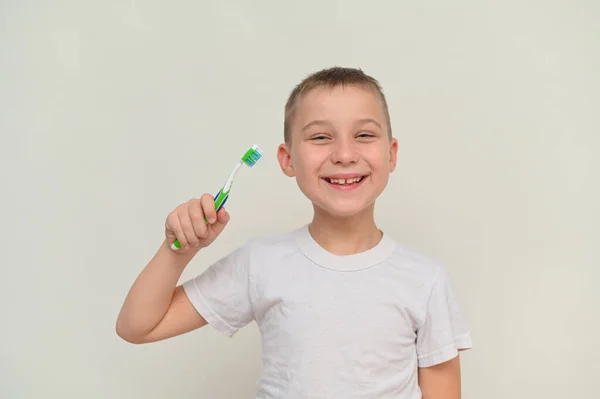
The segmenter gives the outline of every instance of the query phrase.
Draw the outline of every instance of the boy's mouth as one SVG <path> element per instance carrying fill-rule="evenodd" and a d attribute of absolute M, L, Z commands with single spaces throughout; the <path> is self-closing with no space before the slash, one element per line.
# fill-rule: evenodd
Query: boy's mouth
<path fill-rule="evenodd" d="M 328 185 L 333 187 L 337 189 L 347 190 L 351 190 L 356 188 L 360 186 L 369 175 L 353 175 L 351 176 L 340 176 L 322 177 L 322 181 L 323 180 L 328 183 Z"/>

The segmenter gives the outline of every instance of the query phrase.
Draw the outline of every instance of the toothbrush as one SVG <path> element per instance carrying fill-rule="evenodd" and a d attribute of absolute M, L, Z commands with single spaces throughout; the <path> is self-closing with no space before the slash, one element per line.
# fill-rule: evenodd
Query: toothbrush
<path fill-rule="evenodd" d="M 240 167 L 245 164 L 251 168 L 262 157 L 263 153 L 261 149 L 257 145 L 253 145 L 242 157 L 235 166 L 224 186 L 222 187 L 214 198 L 215 206 L 217 212 L 223 207 L 228 198 L 234 178 Z M 171 245 L 171 249 L 175 251 L 181 248 L 179 240 L 177 240 Z M 207 224 L 208 222 L 205 215 L 204 219 Z"/>

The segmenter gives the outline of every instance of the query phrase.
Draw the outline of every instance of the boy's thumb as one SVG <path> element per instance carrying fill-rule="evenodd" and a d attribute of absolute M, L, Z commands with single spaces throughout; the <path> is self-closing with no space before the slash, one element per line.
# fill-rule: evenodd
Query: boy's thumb
<path fill-rule="evenodd" d="M 217 212 L 217 221 L 213 226 L 216 232 L 220 233 L 230 220 L 230 216 L 228 212 L 226 211 L 224 207 Z"/>

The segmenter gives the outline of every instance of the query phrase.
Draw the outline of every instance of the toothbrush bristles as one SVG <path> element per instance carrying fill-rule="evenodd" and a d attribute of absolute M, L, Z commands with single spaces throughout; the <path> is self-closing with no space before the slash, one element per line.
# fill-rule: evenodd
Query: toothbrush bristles
<path fill-rule="evenodd" d="M 260 148 L 256 145 L 254 145 L 246 152 L 242 158 L 242 161 L 247 165 L 251 167 L 252 166 L 261 158 L 263 154 Z"/>

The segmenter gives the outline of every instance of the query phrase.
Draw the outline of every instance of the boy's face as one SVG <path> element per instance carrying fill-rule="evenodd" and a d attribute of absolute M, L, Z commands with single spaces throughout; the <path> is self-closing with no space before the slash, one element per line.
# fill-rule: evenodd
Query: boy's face
<path fill-rule="evenodd" d="M 372 206 L 387 184 L 390 174 L 395 168 L 398 144 L 396 139 L 389 139 L 385 113 L 379 97 L 373 92 L 354 86 L 339 87 L 332 88 L 317 88 L 304 95 L 298 104 L 292 121 L 290 145 L 281 144 L 278 151 L 278 158 L 282 169 L 287 176 L 295 176 L 300 189 L 313 203 L 315 207 L 334 217 L 345 217 L 354 215 Z"/>

